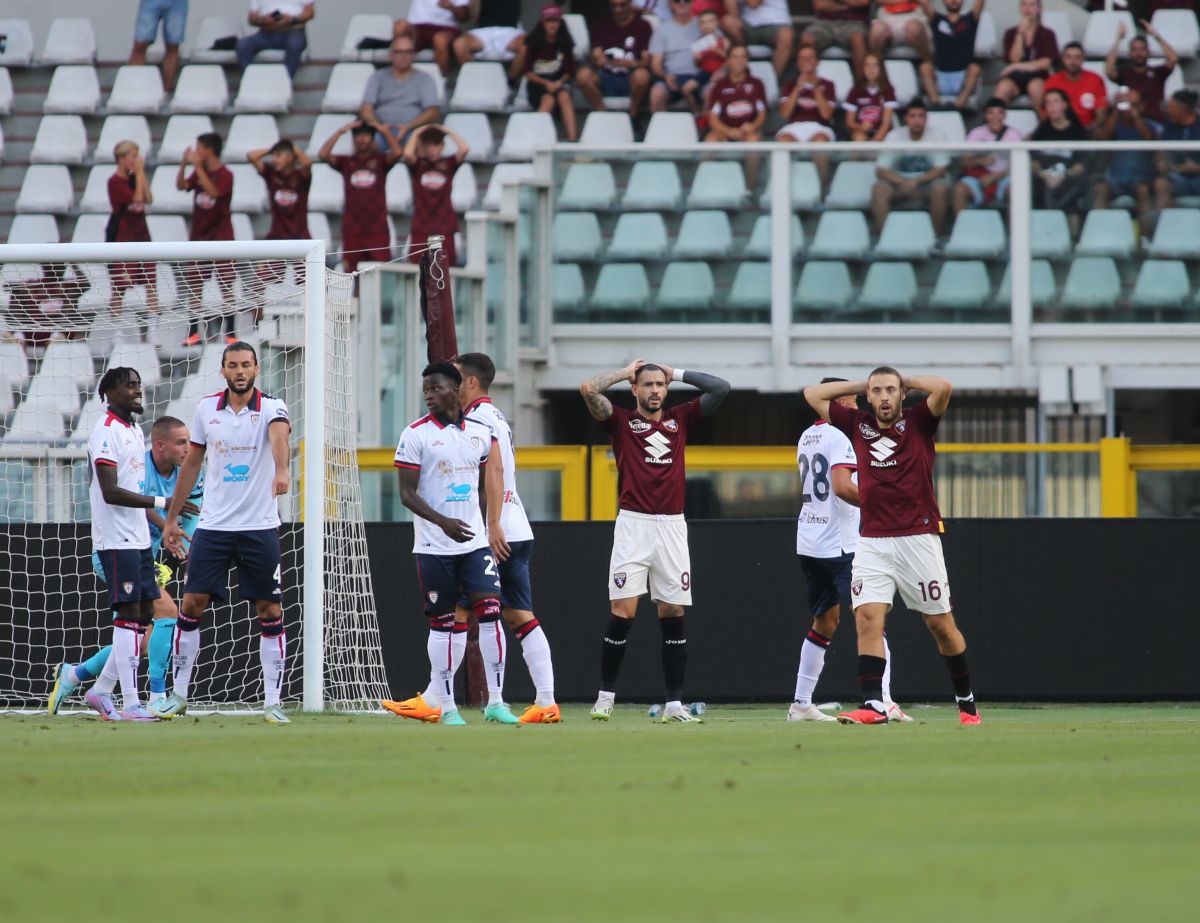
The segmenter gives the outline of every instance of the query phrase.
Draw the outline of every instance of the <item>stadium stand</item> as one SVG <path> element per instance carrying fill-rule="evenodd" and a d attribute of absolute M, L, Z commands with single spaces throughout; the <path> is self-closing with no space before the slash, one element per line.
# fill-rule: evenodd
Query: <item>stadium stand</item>
<path fill-rule="evenodd" d="M 156 114 L 161 108 L 166 97 L 160 69 L 150 65 L 139 66 L 127 65 L 118 69 L 106 106 L 108 113 L 140 113 L 150 115 Z"/>
<path fill-rule="evenodd" d="M 97 142 L 91 156 L 93 161 L 99 163 L 114 163 L 113 149 L 121 141 L 130 140 L 137 144 L 143 157 L 149 158 L 152 154 L 152 137 L 149 122 L 144 115 L 110 115 L 103 121 Z"/>
<path fill-rule="evenodd" d="M 93 64 L 96 56 L 96 40 L 91 19 L 79 17 L 56 18 L 51 24 L 39 60 L 40 65 L 79 64 Z"/>
<path fill-rule="evenodd" d="M 55 69 L 42 106 L 44 112 L 48 114 L 52 113 L 88 115 L 95 113 L 99 106 L 101 99 L 100 87 L 96 70 L 91 64 L 86 65 L 62 65 Z"/>

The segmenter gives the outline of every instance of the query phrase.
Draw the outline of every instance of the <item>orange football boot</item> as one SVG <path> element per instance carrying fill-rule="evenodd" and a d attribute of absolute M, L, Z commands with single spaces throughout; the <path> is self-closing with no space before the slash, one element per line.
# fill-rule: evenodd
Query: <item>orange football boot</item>
<path fill-rule="evenodd" d="M 977 714 L 970 714 L 960 711 L 959 715 L 960 721 L 960 725 L 965 726 L 974 726 L 981 725 L 981 717 Z"/>
<path fill-rule="evenodd" d="M 423 694 L 419 693 L 413 697 L 402 701 L 382 700 L 380 703 L 384 709 L 400 717 L 420 720 L 426 722 L 435 723 L 440 720 L 442 712 L 440 708 L 434 708 L 429 706 L 424 699 Z"/>
<path fill-rule="evenodd" d="M 889 722 L 888 716 L 868 707 L 864 707 L 850 712 L 842 712 L 837 715 L 837 720 L 844 724 L 870 725 L 879 724 L 885 724 Z"/>
<path fill-rule="evenodd" d="M 531 723 L 560 723 L 562 719 L 559 706 L 555 704 L 550 706 L 530 705 L 520 716 L 520 723 L 526 724 Z"/>

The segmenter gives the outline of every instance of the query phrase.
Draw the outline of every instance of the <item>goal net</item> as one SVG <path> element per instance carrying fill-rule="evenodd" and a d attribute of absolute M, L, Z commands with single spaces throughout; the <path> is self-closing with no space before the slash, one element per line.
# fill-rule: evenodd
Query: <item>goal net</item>
<path fill-rule="evenodd" d="M 353 277 L 325 269 L 322 244 L 275 241 L 251 243 L 0 246 L 0 627 L 0 709 L 44 708 L 54 668 L 61 662 L 76 664 L 110 642 L 112 617 L 92 562 L 87 441 L 105 411 L 96 388 L 107 367 L 132 367 L 142 376 L 147 449 L 153 421 L 170 415 L 190 426 L 198 399 L 224 389 L 220 358 L 228 336 L 254 344 L 259 357 L 258 389 L 287 401 L 292 421 L 292 491 L 280 499 L 284 617 L 289 648 L 283 700 L 309 709 L 372 709 L 387 692 L 370 572 L 356 455 Z M 200 659 L 193 677 L 188 706 L 240 709 L 260 707 L 263 696 L 254 605 L 238 598 L 236 576 L 231 575 L 228 602 L 214 600 L 204 620 Z M 178 602 L 183 592 L 178 578 L 167 589 Z M 83 704 L 77 694 L 65 708 Z"/>

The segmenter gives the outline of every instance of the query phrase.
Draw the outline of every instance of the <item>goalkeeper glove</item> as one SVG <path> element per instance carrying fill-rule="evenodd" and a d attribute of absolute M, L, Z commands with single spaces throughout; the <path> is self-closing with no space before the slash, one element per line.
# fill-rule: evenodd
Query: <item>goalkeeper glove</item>
<path fill-rule="evenodd" d="M 156 583 L 161 588 L 165 588 L 172 578 L 174 571 L 167 564 L 160 562 L 155 562 Z"/>

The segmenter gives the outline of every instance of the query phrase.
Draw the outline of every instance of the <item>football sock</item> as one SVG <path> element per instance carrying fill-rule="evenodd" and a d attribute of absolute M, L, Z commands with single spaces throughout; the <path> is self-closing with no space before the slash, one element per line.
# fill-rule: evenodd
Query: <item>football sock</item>
<path fill-rule="evenodd" d="M 811 705 L 813 694 L 823 668 L 825 656 L 831 639 L 821 634 L 814 629 L 810 629 L 802 645 L 801 653 L 795 689 L 794 702 L 803 705 Z"/>
<path fill-rule="evenodd" d="M 275 619 L 260 619 L 260 661 L 262 669 L 264 692 L 264 708 L 270 708 L 280 704 L 282 684 L 286 657 L 286 635 L 284 629 L 282 614 Z"/>
<path fill-rule="evenodd" d="M 109 646 L 110 655 L 106 660 L 93 686 L 93 691 L 102 694 L 110 694 L 114 691 L 118 678 L 116 657 L 111 656 L 112 646 Z"/>
<path fill-rule="evenodd" d="M 472 604 L 479 623 L 479 645 L 486 676 L 489 706 L 502 703 L 506 658 L 506 647 L 504 631 L 500 619 L 500 602 L 493 597 Z"/>
<path fill-rule="evenodd" d="M 662 634 L 662 659 L 667 701 L 680 701 L 685 677 L 687 654 L 684 620 L 683 616 L 660 618 L 659 622 Z"/>
<path fill-rule="evenodd" d="M 536 690 L 535 704 L 542 707 L 547 707 L 555 703 L 553 666 L 550 646 L 539 621 L 535 618 L 517 628 L 515 634 L 521 645 L 523 657 Z"/>
<path fill-rule="evenodd" d="M 445 684 L 445 675 L 449 670 L 451 687 L 448 692 L 449 702 L 453 703 L 452 683 L 453 679 L 451 646 L 451 636 L 454 624 L 453 613 L 431 617 L 427 648 L 430 664 L 430 682 L 422 696 L 430 707 L 439 707 L 443 697 Z"/>
<path fill-rule="evenodd" d="M 883 712 L 882 697 L 882 678 L 886 663 L 885 658 L 859 654 L 858 659 L 858 675 L 864 703 L 878 711 Z"/>
<path fill-rule="evenodd" d="M 603 640 L 601 664 L 601 689 L 613 689 L 625 651 L 627 637 L 634 620 L 621 618 L 614 615 L 610 617 L 610 621 Z"/>
<path fill-rule="evenodd" d="M 443 694 L 442 707 L 444 711 L 457 709 L 454 699 L 454 679 L 465 656 L 468 638 L 468 625 L 464 624 L 455 624 L 451 636 L 450 650 L 451 658 L 451 668 L 449 676 L 449 682 L 445 685 L 448 692 Z"/>
<path fill-rule="evenodd" d="M 120 682 L 123 704 L 123 708 L 128 709 L 139 704 L 137 680 L 137 669 L 139 661 L 139 633 L 136 623 L 123 621 L 114 625 L 112 658 L 116 663 L 116 667 Z"/>
<path fill-rule="evenodd" d="M 166 680 L 169 668 L 175 623 L 174 619 L 154 620 L 148 645 L 149 675 L 149 686 L 151 694 L 156 697 L 166 693 Z"/>
<path fill-rule="evenodd" d="M 885 666 L 881 683 L 882 701 L 885 703 L 892 703 L 891 686 L 892 658 L 886 635 L 883 636 Z"/>
<path fill-rule="evenodd" d="M 955 697 L 960 711 L 972 715 L 977 714 L 977 711 L 971 687 L 969 670 L 964 652 L 954 655 L 942 655 L 951 677 L 955 692 Z"/>
<path fill-rule="evenodd" d="M 172 639 L 173 661 L 172 690 L 179 696 L 185 699 L 189 696 L 191 678 L 200 648 L 200 621 L 180 613 Z"/>
<path fill-rule="evenodd" d="M 71 668 L 73 672 L 69 678 L 72 679 L 74 685 L 78 685 L 98 677 L 101 673 L 110 656 L 112 649 L 111 645 L 102 648 L 85 661 Z"/>

